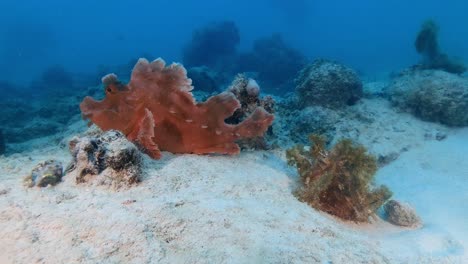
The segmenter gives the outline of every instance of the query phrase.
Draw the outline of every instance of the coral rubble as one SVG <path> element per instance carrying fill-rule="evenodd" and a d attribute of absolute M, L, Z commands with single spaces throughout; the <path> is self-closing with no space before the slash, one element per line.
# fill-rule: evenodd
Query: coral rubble
<path fill-rule="evenodd" d="M 73 138 L 69 144 L 69 148 L 73 158 L 66 171 L 71 173 L 75 179 L 76 183 L 86 183 L 94 185 L 103 185 L 110 186 L 114 188 L 126 187 L 138 182 L 141 172 L 141 154 L 137 147 L 126 139 L 124 135 L 120 132 L 111 130 L 95 137 L 87 136 L 81 138 L 77 137 Z"/>
<path fill-rule="evenodd" d="M 319 105 L 327 107 L 338 108 L 356 103 L 363 95 L 363 86 L 359 77 L 355 71 L 341 64 L 326 60 L 320 59 L 302 69 L 296 79 L 296 89 L 300 102 L 304 106 L 308 106 Z"/>
<path fill-rule="evenodd" d="M 32 187 L 36 186 L 41 187 L 45 187 L 49 185 L 55 185 L 60 182 L 63 175 L 63 168 L 61 163 L 55 160 L 48 160 L 41 163 L 34 167 L 31 172 L 24 180 L 24 185 L 28 187 Z"/>
<path fill-rule="evenodd" d="M 424 120 L 441 123 L 450 126 L 468 126 L 468 112 L 465 110 L 468 109 L 468 80 L 458 75 L 439 70 L 410 70 L 403 73 L 392 81 L 385 91 L 393 104 L 404 111 L 410 112 L 416 116 Z"/>
<path fill-rule="evenodd" d="M 310 140 L 313 144 L 309 151 L 304 150 L 304 146 L 300 145 L 288 150 L 287 155 L 288 163 L 297 167 L 302 185 L 297 192 L 299 199 L 309 204 L 313 207 L 339 217 L 346 220 L 361 222 L 367 221 L 386 200 L 390 198 L 391 194 L 387 187 L 383 186 L 376 188 L 372 188 L 371 184 L 377 169 L 377 163 L 374 157 L 366 153 L 366 149 L 362 146 L 355 145 L 351 140 L 346 139 L 340 140 L 332 149 L 327 150 L 325 146 L 325 138 L 315 135 L 311 135 Z"/>
<path fill-rule="evenodd" d="M 104 77 L 103 81 L 106 97 L 100 102 L 87 96 L 80 105 L 83 117 L 89 120 L 104 130 L 116 129 L 124 133 L 128 139 L 136 144 L 144 151 L 153 158 L 160 158 L 160 151 L 168 151 L 174 153 L 183 153 L 206 154 L 210 153 L 227 154 L 237 154 L 241 150 L 235 141 L 245 138 L 251 138 L 263 135 L 273 121 L 273 116 L 260 107 L 256 108 L 251 115 L 237 125 L 226 124 L 225 120 L 233 114 L 241 105 L 232 93 L 226 92 L 210 97 L 207 101 L 200 103 L 195 102 L 192 93 L 191 80 L 187 78 L 185 68 L 179 64 L 166 65 L 162 58 L 151 62 L 141 58 L 134 67 L 130 81 L 127 85 L 119 81 L 116 75 L 111 74 Z"/>

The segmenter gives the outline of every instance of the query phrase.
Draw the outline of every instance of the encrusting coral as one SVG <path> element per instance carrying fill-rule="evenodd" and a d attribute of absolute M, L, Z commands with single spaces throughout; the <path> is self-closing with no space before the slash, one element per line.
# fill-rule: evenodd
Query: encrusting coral
<path fill-rule="evenodd" d="M 128 139 L 136 144 L 151 157 L 157 159 L 161 156 L 160 151 L 168 151 L 174 153 L 183 153 L 206 154 L 212 153 L 225 154 L 237 154 L 241 150 L 235 141 L 245 138 L 251 138 L 263 135 L 275 117 L 260 107 L 256 108 L 251 115 L 239 124 L 233 125 L 225 123 L 225 119 L 231 116 L 241 105 L 232 93 L 226 92 L 213 96 L 201 103 L 196 102 L 191 92 L 191 80 L 187 77 L 185 68 L 180 64 L 174 63 L 167 67 L 161 58 L 150 63 L 145 59 L 140 59 L 133 69 L 130 82 L 126 84 L 119 81 L 116 75 L 111 74 L 104 77 L 103 81 L 106 97 L 101 101 L 97 101 L 87 96 L 80 105 L 83 117 L 89 120 L 105 131 L 112 129 L 118 130 L 125 134 Z"/>
<path fill-rule="evenodd" d="M 299 103 L 304 107 L 311 106 L 322 106 L 335 109 L 343 108 L 347 106 L 355 104 L 363 95 L 363 85 L 358 74 L 352 69 L 340 63 L 323 59 L 318 59 L 305 67 L 299 72 L 295 80 L 296 86 L 296 91 L 299 99 Z"/>
<path fill-rule="evenodd" d="M 325 138 L 315 135 L 311 135 L 310 140 L 313 145 L 308 152 L 300 145 L 288 150 L 287 155 L 288 163 L 297 167 L 302 185 L 297 192 L 299 199 L 309 204 L 313 207 L 331 214 L 343 219 L 359 222 L 366 222 L 384 202 L 391 197 L 391 192 L 387 187 L 383 186 L 371 190 L 370 186 L 377 168 L 377 164 L 374 157 L 366 153 L 366 149 L 362 146 L 355 145 L 350 139 L 344 139 L 338 142 L 331 150 L 327 150 L 325 146 Z"/>

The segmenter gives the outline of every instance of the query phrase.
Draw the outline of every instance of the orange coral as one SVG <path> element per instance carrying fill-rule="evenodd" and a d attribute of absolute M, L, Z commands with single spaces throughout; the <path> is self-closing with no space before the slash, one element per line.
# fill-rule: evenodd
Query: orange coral
<path fill-rule="evenodd" d="M 231 116 L 241 105 L 232 93 L 226 92 L 210 97 L 206 102 L 197 103 L 193 97 L 192 92 L 191 79 L 187 78 L 185 69 L 182 65 L 174 63 L 166 67 L 163 59 L 158 59 L 150 63 L 145 59 L 140 59 L 134 67 L 130 82 L 126 85 L 119 81 L 116 75 L 110 74 L 102 78 L 106 96 L 102 101 L 97 101 L 90 97 L 86 97 L 80 105 L 83 117 L 105 130 L 115 129 L 123 132 L 129 140 L 135 143 L 153 158 L 157 159 L 161 157 L 161 150 L 176 153 L 183 153 L 206 154 L 210 153 L 229 154 L 237 154 L 240 150 L 235 141 L 241 139 L 262 136 L 275 118 L 262 108 L 257 108 L 247 119 L 236 125 L 226 124 L 224 120 Z"/>

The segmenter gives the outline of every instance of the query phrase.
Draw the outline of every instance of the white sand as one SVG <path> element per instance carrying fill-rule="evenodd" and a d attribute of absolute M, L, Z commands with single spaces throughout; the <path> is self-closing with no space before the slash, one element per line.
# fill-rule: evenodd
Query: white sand
<path fill-rule="evenodd" d="M 421 230 L 410 230 L 396 227 L 380 220 L 364 225 L 345 223 L 315 210 L 300 202 L 292 195 L 296 178 L 295 170 L 286 166 L 282 152 L 253 152 L 234 157 L 179 155 L 164 154 L 164 159 L 157 161 L 145 159 L 145 174 L 141 183 L 133 188 L 116 192 L 103 188 L 78 185 L 68 176 L 57 187 L 25 189 L 21 185 L 21 177 L 40 161 L 53 158 L 67 162 L 70 158 L 65 146 L 51 146 L 50 139 L 37 140 L 35 149 L 30 152 L 0 158 L 0 194 L 0 222 L 0 263 L 426 263 L 468 263 L 466 226 L 468 211 L 468 164 L 465 159 L 468 154 L 468 129 L 456 131 L 447 129 L 448 138 L 442 141 L 424 138 L 426 133 L 434 134 L 444 127 L 419 121 L 408 115 L 392 112 L 386 104 L 377 100 L 366 100 L 355 112 L 375 113 L 374 121 L 365 123 L 350 120 L 346 130 L 338 132 L 343 135 L 349 134 L 369 147 L 375 155 L 395 151 L 402 153 L 399 158 L 379 171 L 378 181 L 389 185 L 397 198 L 414 205 L 426 225 Z M 78 123 L 65 135 L 70 135 L 83 127 Z M 383 117 L 379 111 L 387 111 Z"/>

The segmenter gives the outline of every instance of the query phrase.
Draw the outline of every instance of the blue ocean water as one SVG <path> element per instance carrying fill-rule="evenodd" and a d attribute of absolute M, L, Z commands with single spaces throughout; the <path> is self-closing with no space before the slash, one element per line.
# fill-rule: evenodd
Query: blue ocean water
<path fill-rule="evenodd" d="M 119 64 L 146 53 L 172 61 L 181 61 L 181 49 L 190 40 L 193 30 L 213 21 L 226 20 L 234 21 L 239 29 L 241 37 L 238 50 L 250 49 L 254 40 L 277 32 L 282 34 L 288 43 L 302 52 L 310 59 L 322 57 L 338 60 L 370 75 L 378 75 L 383 72 L 395 71 L 417 62 L 419 58 L 412 44 L 422 21 L 429 18 L 435 19 L 441 27 L 440 36 L 441 44 L 448 53 L 468 60 L 468 35 L 466 11 L 468 5 L 464 0 L 442 1 L 407 1 L 399 0 L 388 2 L 362 1 L 314 1 L 298 0 L 293 2 L 260 0 L 256 1 L 143 1 L 97 1 L 86 0 L 77 2 L 65 1 L 20 1 L 2 0 L 0 4 L 1 15 L 0 42 L 0 79 L 24 85 L 36 77 L 48 66 L 59 64 L 71 71 L 86 72 L 94 71 L 98 65 L 108 65 Z"/>

